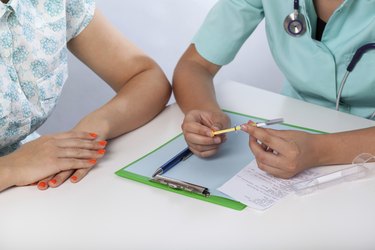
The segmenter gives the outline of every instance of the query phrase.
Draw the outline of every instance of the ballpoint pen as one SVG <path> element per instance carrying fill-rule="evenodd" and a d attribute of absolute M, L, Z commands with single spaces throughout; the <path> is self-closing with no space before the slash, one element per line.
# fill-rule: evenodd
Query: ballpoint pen
<path fill-rule="evenodd" d="M 192 155 L 192 153 L 188 147 L 187 147 L 171 159 L 156 170 L 152 176 L 153 177 L 157 176 L 155 175 L 160 175 L 167 172 L 169 170 L 180 162 L 184 160 L 185 160 Z"/>
<path fill-rule="evenodd" d="M 188 147 L 187 147 L 175 156 L 170 160 L 157 169 L 152 176 L 152 181 L 154 181 L 168 186 L 174 189 L 178 189 L 199 194 L 200 194 L 206 197 L 210 196 L 210 192 L 209 192 L 208 188 L 199 185 L 168 177 L 162 176 L 163 173 L 165 173 L 173 167 L 182 161 L 186 160 L 188 158 L 193 154 L 189 149 Z"/>
<path fill-rule="evenodd" d="M 283 122 L 283 118 L 276 118 L 278 119 L 267 120 L 267 121 L 255 123 L 256 122 L 251 122 L 248 124 L 254 126 L 258 127 L 262 127 L 271 125 L 281 123 Z M 237 125 L 237 126 L 230 128 L 222 130 L 214 131 L 212 131 L 212 135 L 210 136 L 214 137 L 216 135 L 224 134 L 225 133 L 232 132 L 236 131 L 241 130 L 241 125 Z"/>

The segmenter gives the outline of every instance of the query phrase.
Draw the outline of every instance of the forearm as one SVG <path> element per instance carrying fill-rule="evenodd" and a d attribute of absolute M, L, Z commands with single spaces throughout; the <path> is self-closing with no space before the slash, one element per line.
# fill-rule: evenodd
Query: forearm
<path fill-rule="evenodd" d="M 116 96 L 106 104 L 97 110 L 87 116 L 79 122 L 75 129 L 83 130 L 98 133 L 102 139 L 110 139 L 130 131 L 146 123 L 156 116 L 160 112 L 162 111 L 169 99 L 171 90 L 170 85 L 164 74 L 156 64 L 152 64 L 150 68 L 137 74 L 126 83 L 123 86 L 118 92 Z"/>
<path fill-rule="evenodd" d="M 375 135 L 375 127 L 364 129 L 330 134 L 316 135 L 316 140 L 314 140 L 314 147 L 316 150 L 317 161 L 317 165 L 321 165 L 342 164 L 351 163 L 355 157 L 362 153 L 370 153 L 375 155 L 375 145 L 374 141 Z"/>
<path fill-rule="evenodd" d="M 210 73 L 209 66 L 204 67 L 201 64 L 194 60 L 182 59 L 178 64 L 175 70 L 173 80 L 173 89 L 176 100 L 183 112 L 186 113 L 192 110 L 220 111 L 220 107 L 216 99 L 213 81 L 214 75 L 220 67 L 213 66 L 214 68 Z"/>
<path fill-rule="evenodd" d="M 11 169 L 7 162 L 5 157 L 0 157 L 0 192 L 14 185 L 15 185 L 15 180 L 11 173 Z"/>

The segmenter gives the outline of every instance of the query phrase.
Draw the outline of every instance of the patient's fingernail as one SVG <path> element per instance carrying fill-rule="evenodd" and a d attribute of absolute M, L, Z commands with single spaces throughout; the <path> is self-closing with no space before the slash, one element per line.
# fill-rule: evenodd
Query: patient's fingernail
<path fill-rule="evenodd" d="M 107 145 L 107 141 L 99 141 L 98 143 L 100 144 L 98 145 L 105 146 Z"/>
<path fill-rule="evenodd" d="M 76 182 L 78 179 L 78 177 L 77 176 L 73 176 L 70 178 L 72 182 Z"/>
<path fill-rule="evenodd" d="M 38 185 L 39 188 L 45 188 L 46 187 L 46 183 L 44 182 L 40 182 Z"/>
<path fill-rule="evenodd" d="M 90 136 L 94 138 L 98 137 L 97 136 L 97 134 L 95 133 L 89 133 Z"/>
<path fill-rule="evenodd" d="M 106 150 L 105 149 L 101 149 L 96 152 L 99 154 L 105 154 L 106 152 Z"/>
<path fill-rule="evenodd" d="M 55 185 L 57 182 L 57 180 L 55 179 L 53 179 L 49 181 L 50 184 Z"/>
<path fill-rule="evenodd" d="M 91 159 L 87 161 L 92 164 L 96 164 L 97 160 L 96 162 L 96 159 Z"/>

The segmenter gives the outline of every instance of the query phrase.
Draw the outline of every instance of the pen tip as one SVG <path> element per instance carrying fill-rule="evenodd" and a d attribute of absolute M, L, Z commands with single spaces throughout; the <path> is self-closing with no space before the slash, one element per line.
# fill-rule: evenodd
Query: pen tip
<path fill-rule="evenodd" d="M 158 168 L 152 176 L 152 178 L 154 178 L 158 175 L 162 173 L 162 171 L 159 167 L 159 170 Z"/>

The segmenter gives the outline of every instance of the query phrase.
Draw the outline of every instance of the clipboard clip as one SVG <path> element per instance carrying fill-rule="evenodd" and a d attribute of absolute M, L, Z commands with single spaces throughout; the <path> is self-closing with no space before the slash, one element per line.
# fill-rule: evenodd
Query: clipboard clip
<path fill-rule="evenodd" d="M 196 193 L 202 195 L 209 198 L 210 194 L 208 188 L 198 185 L 183 181 L 176 179 L 174 179 L 157 174 L 158 175 L 153 176 L 151 180 L 168 186 L 174 189 L 184 190 L 190 192 Z"/>

